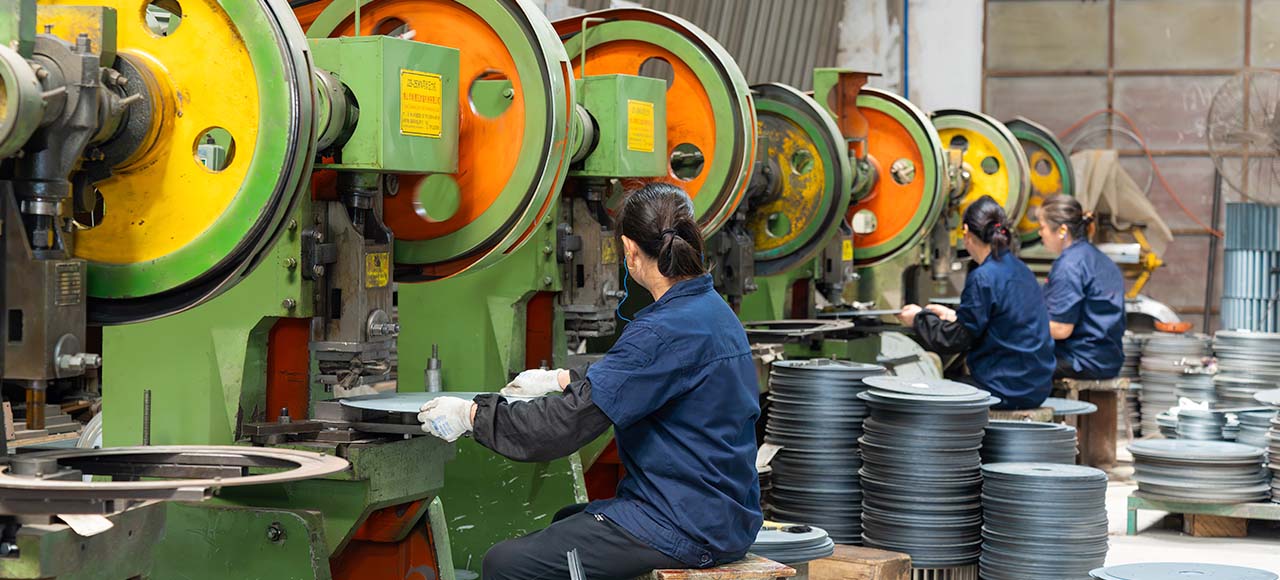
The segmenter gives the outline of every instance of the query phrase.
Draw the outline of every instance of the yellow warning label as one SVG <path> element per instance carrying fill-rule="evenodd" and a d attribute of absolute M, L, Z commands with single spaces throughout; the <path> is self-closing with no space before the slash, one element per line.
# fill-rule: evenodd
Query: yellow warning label
<path fill-rule="evenodd" d="M 617 245 L 619 242 L 612 238 L 606 238 L 601 241 L 601 264 L 617 264 Z"/>
<path fill-rule="evenodd" d="M 654 152 L 654 103 L 635 100 L 627 100 L 627 146 L 628 150 L 644 152 Z"/>
<path fill-rule="evenodd" d="M 442 134 L 443 116 L 443 87 L 441 75 L 401 69 L 400 75 L 400 132 L 405 135 L 434 138 L 440 138 Z"/>
<path fill-rule="evenodd" d="M 841 250 L 841 259 L 845 262 L 852 262 L 854 254 L 852 240 L 846 239 L 842 241 Z"/>
<path fill-rule="evenodd" d="M 389 282 L 389 252 L 378 252 L 376 253 L 370 253 L 365 255 L 365 284 L 366 288 L 378 288 L 387 286 Z"/>

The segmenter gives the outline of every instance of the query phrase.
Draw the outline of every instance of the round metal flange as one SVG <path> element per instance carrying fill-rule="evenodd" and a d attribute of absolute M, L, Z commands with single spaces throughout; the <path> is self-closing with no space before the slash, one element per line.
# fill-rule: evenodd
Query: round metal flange
<path fill-rule="evenodd" d="M 1063 398 L 1049 397 L 1042 404 L 1042 406 L 1052 408 L 1055 416 L 1059 415 L 1064 416 L 1090 414 L 1097 411 L 1097 406 L 1089 402 Z"/>
<path fill-rule="evenodd" d="M 790 86 L 771 83 L 752 86 L 759 135 L 757 161 L 764 170 L 774 174 L 772 191 L 764 192 L 762 203 L 752 203 L 747 215 L 747 228 L 754 240 L 756 276 L 779 274 L 811 259 L 820 252 L 840 228 L 850 201 L 853 175 L 844 139 L 836 123 L 817 101 Z"/>
<path fill-rule="evenodd" d="M 667 90 L 666 111 L 667 154 L 670 160 L 696 148 L 703 158 L 701 169 L 689 179 L 679 177 L 671 166 L 665 180 L 682 187 L 693 200 L 695 217 L 705 238 L 719 230 L 737 209 L 746 190 L 755 159 L 756 121 L 747 82 L 734 60 L 715 39 L 691 23 L 670 14 L 639 8 L 621 8 L 591 12 L 553 23 L 572 61 L 574 76 L 618 74 L 638 75 L 645 63 L 656 59 L 670 66 L 672 77 Z M 586 50 L 585 74 L 580 55 Z"/>
<path fill-rule="evenodd" d="M 537 8 L 519 0 L 361 0 L 361 34 L 411 35 L 414 40 L 460 50 L 458 165 L 456 174 L 401 176 L 399 194 L 384 198 L 384 221 L 395 233 L 395 260 L 404 279 L 434 279 L 488 266 L 520 248 L 546 220 L 567 173 L 573 83 L 567 55 L 552 26 Z M 321 1 L 304 6 L 297 15 L 308 27 L 308 36 L 318 38 L 355 35 L 354 2 Z M 484 87 L 494 82 L 510 83 L 506 106 L 500 110 L 476 105 L 483 97 Z M 452 203 L 434 204 L 437 199 L 446 199 Z"/>
<path fill-rule="evenodd" d="M 120 56 L 144 67 L 151 86 L 145 100 L 152 123 L 143 141 L 143 149 L 113 168 L 111 177 L 94 184 L 104 203 L 103 219 L 92 227 L 75 231 L 74 255 L 87 261 L 90 322 L 109 324 L 133 322 L 159 317 L 192 307 L 229 288 L 262 259 L 264 251 L 282 233 L 287 216 L 311 173 L 315 134 L 309 48 L 285 0 L 261 0 L 229 3 L 216 0 L 184 0 L 181 25 L 164 37 L 151 31 L 146 22 L 146 0 L 98 0 L 88 3 L 112 9 L 119 15 L 115 39 Z M 209 168 L 196 154 L 215 127 L 229 135 L 225 167 Z M 85 1 L 52 0 L 48 4 L 84 5 Z"/>
<path fill-rule="evenodd" d="M 924 240 L 941 215 L 947 203 L 944 173 L 944 150 L 935 128 L 927 115 L 899 95 L 871 88 L 862 88 L 857 99 L 859 109 L 868 122 L 867 158 L 875 169 L 876 180 L 868 195 L 849 209 L 848 220 L 873 226 L 872 232 L 854 235 L 854 262 L 857 267 L 869 267 L 885 262 L 914 247 Z"/>
<path fill-rule="evenodd" d="M 109 475 L 124 467 L 135 466 L 140 473 L 150 467 L 163 467 L 172 470 L 189 464 L 195 473 L 215 467 L 228 467 L 231 471 L 258 468 L 271 471 L 266 473 L 236 477 L 225 475 L 225 471 L 218 477 L 174 477 L 169 480 L 158 474 L 139 481 L 83 481 L 79 479 L 47 479 L 14 474 L 24 468 L 13 462 L 0 471 L 0 499 L 27 499 L 38 496 L 50 501 L 82 499 L 159 499 L 166 492 L 203 488 L 215 490 L 224 487 L 276 484 L 331 475 L 347 469 L 350 463 L 332 455 L 290 449 L 237 446 L 147 446 L 65 450 L 32 454 L 22 459 L 77 469 L 86 475 Z"/>
<path fill-rule="evenodd" d="M 1023 117 L 1018 117 L 1006 123 L 1006 127 L 1018 140 L 1027 158 L 1031 191 L 1025 215 L 1017 224 L 1017 232 L 1024 245 L 1039 241 L 1039 223 L 1038 210 L 1045 199 L 1054 195 L 1074 195 L 1074 176 L 1069 154 L 1053 133 L 1043 126 Z"/>
<path fill-rule="evenodd" d="M 984 114 L 954 109 L 937 111 L 932 114 L 932 120 L 944 148 L 961 149 L 964 166 L 963 171 L 968 174 L 968 189 L 962 193 L 957 207 L 960 216 L 974 202 L 984 196 L 990 196 L 1003 207 L 1010 222 L 1017 225 L 1024 217 L 1031 192 L 1030 174 L 1027 158 L 1017 139 L 1004 124 Z M 958 224 L 953 236 L 958 244 L 963 232 Z"/>

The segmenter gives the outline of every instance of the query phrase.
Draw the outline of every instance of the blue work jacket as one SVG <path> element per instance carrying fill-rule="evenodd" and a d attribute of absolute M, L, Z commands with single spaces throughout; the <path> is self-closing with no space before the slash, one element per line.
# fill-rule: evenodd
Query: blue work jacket
<path fill-rule="evenodd" d="M 999 256 L 993 254 L 968 274 L 956 318 L 973 337 L 973 345 L 966 359 L 972 378 L 980 385 L 1001 399 L 1000 409 L 1037 408 L 1051 392 L 1055 362 L 1052 339 L 1048 327 L 1048 317 L 1040 287 L 1030 269 L 1012 253 L 1006 251 Z"/>
<path fill-rule="evenodd" d="M 713 288 L 711 276 L 705 275 L 676 284 L 653 304 L 640 311 L 605 357 L 587 369 L 592 401 L 611 419 L 621 460 L 626 471 L 615 498 L 591 502 L 586 512 L 605 516 L 653 548 L 693 567 L 706 567 L 740 559 L 754 541 L 762 523 L 756 464 L 755 424 L 760 412 L 758 382 L 747 339 L 740 321 Z"/>
<path fill-rule="evenodd" d="M 1065 249 L 1053 265 L 1044 289 L 1044 296 L 1051 321 L 1075 325 L 1072 333 L 1067 339 L 1055 341 L 1055 355 L 1070 364 L 1077 378 L 1094 379 L 1109 379 L 1118 376 L 1124 361 L 1123 342 L 1125 327 L 1124 281 L 1119 267 L 1108 257 L 1087 241 L 1077 240 Z"/>

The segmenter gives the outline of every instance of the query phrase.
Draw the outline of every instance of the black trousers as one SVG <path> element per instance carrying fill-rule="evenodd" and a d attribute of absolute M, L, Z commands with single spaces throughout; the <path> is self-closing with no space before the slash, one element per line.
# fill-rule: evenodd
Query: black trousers
<path fill-rule="evenodd" d="M 483 580 L 569 580 L 567 553 L 576 548 L 587 580 L 629 580 L 657 569 L 688 568 L 684 564 L 648 546 L 608 519 L 584 512 L 586 504 L 577 504 L 565 508 L 556 514 L 550 526 L 522 537 L 498 543 L 486 553 L 482 566 Z"/>

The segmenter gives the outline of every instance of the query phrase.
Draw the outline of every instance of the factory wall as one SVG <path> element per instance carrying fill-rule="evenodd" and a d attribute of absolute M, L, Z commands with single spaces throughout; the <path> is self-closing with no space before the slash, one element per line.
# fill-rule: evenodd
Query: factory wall
<path fill-rule="evenodd" d="M 1169 185 L 1199 221 L 1211 221 L 1215 169 L 1205 137 L 1207 114 L 1217 88 L 1244 67 L 1280 67 L 1280 0 L 986 0 L 984 110 L 1003 120 L 1020 114 L 1044 123 L 1061 136 L 1085 115 L 1110 107 L 1130 115 Z M 1176 235 L 1164 259 L 1168 265 L 1155 273 L 1145 292 L 1175 308 L 1198 329 L 1203 318 L 1211 236 L 1179 207 L 1154 176 L 1142 148 L 1123 121 L 1105 114 L 1062 139 L 1067 148 L 1116 148 L 1124 154 L 1124 166 L 1142 186 L 1150 183 L 1148 195 Z M 1217 246 L 1216 287 L 1210 310 L 1217 310 L 1221 287 L 1222 246 Z M 1224 184 L 1223 202 L 1240 201 L 1245 197 Z M 1253 200 L 1280 202 L 1254 191 Z"/>

